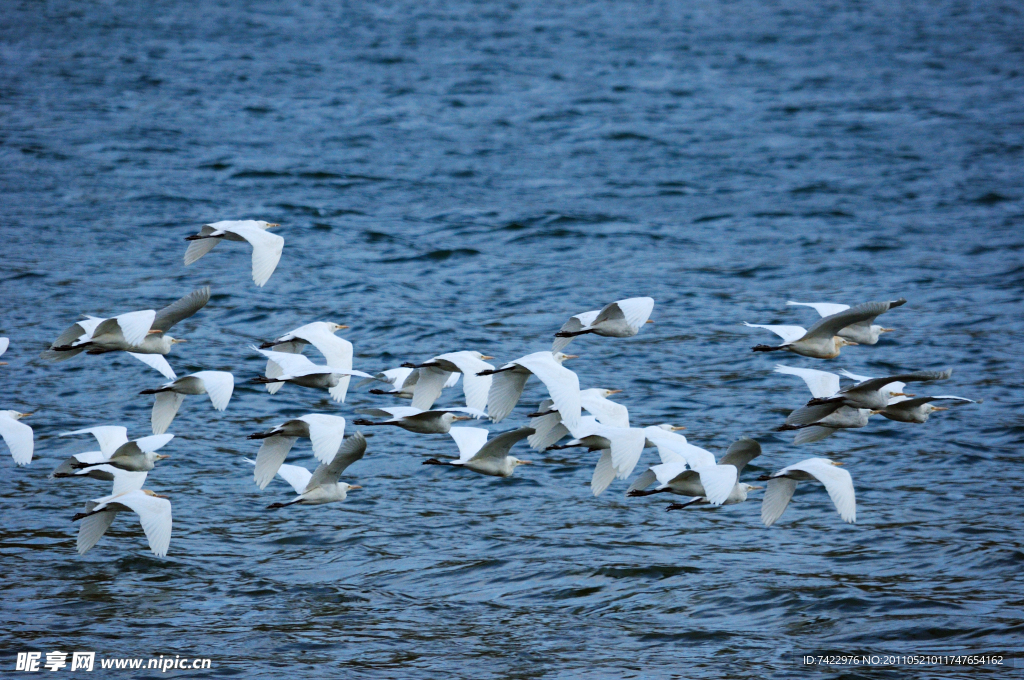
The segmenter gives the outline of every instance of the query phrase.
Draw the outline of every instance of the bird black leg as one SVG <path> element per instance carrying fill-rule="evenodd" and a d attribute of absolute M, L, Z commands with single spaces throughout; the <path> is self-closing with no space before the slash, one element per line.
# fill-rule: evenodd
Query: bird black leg
<path fill-rule="evenodd" d="M 452 463 L 448 461 L 442 461 L 438 459 L 434 458 L 430 458 L 422 462 L 423 465 L 452 465 Z"/>
<path fill-rule="evenodd" d="M 496 374 L 502 372 L 513 370 L 517 366 L 511 366 L 509 367 L 482 371 L 475 374 L 479 376 L 484 376 Z"/>
<path fill-rule="evenodd" d="M 555 337 L 574 337 L 595 332 L 592 328 L 587 330 L 575 331 L 560 331 L 555 334 Z"/>
<path fill-rule="evenodd" d="M 672 491 L 667 487 L 667 488 L 650 490 L 638 489 L 631 490 L 627 492 L 627 496 L 632 497 L 636 497 L 647 496 L 659 493 L 668 492 Z"/>
<path fill-rule="evenodd" d="M 697 498 L 692 500 L 685 503 L 673 503 L 666 507 L 666 511 L 676 510 L 685 508 L 691 505 L 697 504 L 702 502 L 702 498 Z"/>
<path fill-rule="evenodd" d="M 752 351 L 757 352 L 766 352 L 777 351 L 786 349 L 786 346 L 770 346 L 762 344 L 763 345 L 758 345 L 752 348 Z"/>

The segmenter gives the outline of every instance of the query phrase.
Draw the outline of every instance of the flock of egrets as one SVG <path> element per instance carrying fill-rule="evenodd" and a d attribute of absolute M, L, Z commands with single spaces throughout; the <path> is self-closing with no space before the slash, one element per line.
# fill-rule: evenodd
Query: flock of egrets
<path fill-rule="evenodd" d="M 594 496 L 603 493 L 615 479 L 629 478 L 646 448 L 655 446 L 662 462 L 641 474 L 626 491 L 630 497 L 666 493 L 689 497 L 686 502 L 669 504 L 668 510 L 703 504 L 718 506 L 744 502 L 757 487 L 738 480 L 746 465 L 762 452 L 759 443 L 747 437 L 736 441 L 720 459 L 687 441 L 674 424 L 633 427 L 626 407 L 608 398 L 620 390 L 580 387 L 578 376 L 562 364 L 575 356 L 562 352 L 575 337 L 588 334 L 617 338 L 634 337 L 650 320 L 655 300 L 643 297 L 615 301 L 600 309 L 574 315 L 556 332 L 552 347 L 494 367 L 480 351 L 455 351 L 373 374 L 353 369 L 353 345 L 335 334 L 346 326 L 324 321 L 311 322 L 252 349 L 267 357 L 265 375 L 252 379 L 274 394 L 286 384 L 326 391 L 335 402 L 344 402 L 352 376 L 364 378 L 359 385 L 380 384 L 369 392 L 412 401 L 410 405 L 358 410 L 377 419 L 353 419 L 360 427 L 395 426 L 414 433 L 451 435 L 459 457 L 425 459 L 424 464 L 454 466 L 485 475 L 508 477 L 525 461 L 509 454 L 521 439 L 537 451 L 581 447 L 598 454 L 590 485 Z M 211 297 L 206 286 L 161 309 L 131 312 L 110 318 L 86 317 L 63 332 L 41 356 L 59 362 L 80 355 L 124 351 L 160 372 L 170 381 L 141 393 L 155 395 L 151 423 L 153 435 L 129 441 L 126 427 L 103 425 L 62 434 L 94 436 L 100 450 L 76 454 L 53 471 L 51 478 L 92 478 L 113 483 L 110 495 L 88 501 L 81 513 L 77 547 L 83 554 L 98 542 L 119 512 L 136 512 L 155 555 L 167 555 L 173 521 L 170 500 L 143 487 L 148 474 L 165 455 L 157 452 L 175 436 L 166 433 L 187 395 L 208 395 L 214 408 L 223 412 L 232 397 L 235 377 L 224 371 L 202 371 L 178 378 L 164 357 L 182 340 L 168 335 L 173 325 L 203 309 Z M 253 464 L 255 484 L 263 490 L 277 474 L 293 487 L 297 496 L 268 508 L 345 501 L 348 492 L 362 487 L 338 481 L 346 469 L 365 455 L 368 441 L 359 431 L 347 438 L 345 417 L 314 412 L 248 436 L 261 442 Z M 855 382 L 842 388 L 839 374 L 780 365 L 774 370 L 803 378 L 813 399 L 791 413 L 780 430 L 796 430 L 796 445 L 818 441 L 843 429 L 864 427 L 875 413 L 900 422 L 923 423 L 939 408 L 935 401 L 970 402 L 954 396 L 917 397 L 904 391 L 907 383 L 946 379 L 952 372 L 921 372 L 875 378 L 840 372 Z M 853 307 L 828 303 L 788 303 L 813 307 L 822 318 L 806 330 L 799 326 L 746 325 L 771 330 L 785 341 L 779 346 L 757 345 L 753 351 L 788 351 L 811 358 L 834 359 L 845 345 L 874 344 L 887 329 L 873 323 L 878 316 L 906 302 L 902 299 L 891 302 L 869 302 Z M 816 480 L 825 487 L 843 521 L 856 521 L 855 493 L 851 476 L 834 461 L 810 457 L 759 479 L 767 482 L 761 513 L 763 523 L 770 527 L 787 508 L 799 480 Z M 276 225 L 260 221 L 229 221 L 204 225 L 199 234 L 187 238 L 186 266 L 208 253 L 220 240 L 246 241 L 253 247 L 252 276 L 257 286 L 265 285 L 280 260 L 285 239 L 267 231 Z M 532 375 L 542 382 L 550 395 L 529 417 L 529 425 L 491 437 L 485 428 L 452 425 L 457 421 L 488 418 L 496 424 L 511 415 Z M 18 466 L 30 463 L 33 455 L 33 431 L 19 419 L 31 414 L 0 410 L 0 432 Z M 319 465 L 315 471 L 283 463 L 299 438 L 308 438 Z M 461 378 L 465 407 L 434 408 L 443 390 L 457 386 Z M 325 363 L 317 364 L 302 354 L 308 344 L 320 352 Z M 9 339 L 0 337 L 0 356 L 7 350 Z"/>

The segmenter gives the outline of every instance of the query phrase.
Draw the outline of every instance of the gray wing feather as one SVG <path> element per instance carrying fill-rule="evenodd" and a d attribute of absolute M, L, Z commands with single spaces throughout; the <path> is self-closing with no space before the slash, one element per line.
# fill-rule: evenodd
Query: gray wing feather
<path fill-rule="evenodd" d="M 193 315 L 208 303 L 210 298 L 210 289 L 208 286 L 192 292 L 157 312 L 151 329 L 166 332 L 178 322 Z"/>
<path fill-rule="evenodd" d="M 737 476 L 741 473 L 746 465 L 753 459 L 761 455 L 761 448 L 759 442 L 747 437 L 743 437 L 732 444 L 729 448 L 727 452 L 719 462 L 719 465 L 734 465 L 737 469 Z"/>
<path fill-rule="evenodd" d="M 365 455 L 367 443 L 365 438 L 359 431 L 345 440 L 329 464 L 318 466 L 306 487 L 307 492 L 321 485 L 337 483 L 340 476 L 345 469 Z"/>

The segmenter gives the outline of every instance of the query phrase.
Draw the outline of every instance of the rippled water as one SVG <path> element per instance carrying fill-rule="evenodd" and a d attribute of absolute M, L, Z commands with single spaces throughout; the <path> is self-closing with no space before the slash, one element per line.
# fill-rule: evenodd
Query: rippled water
<path fill-rule="evenodd" d="M 1012 2 L 738 2 L 687 3 L 415 2 L 11 3 L 0 9 L 0 181 L 4 238 L 0 334 L 12 337 L 1 407 L 35 411 L 36 459 L 22 470 L 0 455 L 0 633 L 6 669 L 18 650 L 91 649 L 103 656 L 209 655 L 215 675 L 251 677 L 738 677 L 794 677 L 801 653 L 1019 653 L 1023 621 L 1020 449 L 1024 271 L 1023 13 Z M 244 436 L 289 416 L 388 403 L 357 389 L 343 406 L 290 386 L 273 396 L 245 382 L 263 367 L 247 346 L 318 318 L 346 323 L 363 371 L 470 347 L 506 360 L 545 348 L 567 315 L 635 294 L 655 297 L 654 324 L 633 340 L 583 338 L 572 366 L 585 386 L 620 388 L 634 424 L 684 423 L 691 441 L 719 454 L 738 436 L 755 436 L 765 449 L 744 480 L 815 454 L 845 461 L 857 485 L 858 525 L 842 524 L 822 488 L 805 485 L 775 528 L 761 527 L 758 502 L 667 514 L 663 500 L 625 498 L 623 481 L 595 500 L 587 487 L 595 456 L 574 451 L 527 455 L 540 463 L 505 481 L 419 463 L 456 450 L 450 439 L 379 431 L 349 480 L 365 486 L 344 504 L 268 512 L 264 505 L 291 495 L 280 479 L 259 493 L 242 458 L 258 448 Z M 91 444 L 56 438 L 58 432 L 101 423 L 125 423 L 134 437 L 148 433 L 150 398 L 136 395 L 161 377 L 128 357 L 86 357 L 45 365 L 36 355 L 80 313 L 107 315 L 165 304 L 204 283 L 215 291 L 209 307 L 177 328 L 190 341 L 169 357 L 179 374 L 202 368 L 234 371 L 239 383 L 228 411 L 216 414 L 205 399 L 189 398 L 171 429 L 177 436 L 147 486 L 172 496 L 175 529 L 167 560 L 153 558 L 136 523 L 122 517 L 97 548 L 79 558 L 71 516 L 107 485 L 56 483 L 45 477 L 61 460 Z M 798 380 L 770 373 L 779 356 L 749 352 L 770 337 L 740 322 L 811 323 L 813 310 L 785 309 L 786 299 L 857 302 L 903 295 L 910 303 L 884 317 L 898 331 L 829 363 L 784 356 L 790 364 L 868 373 L 953 367 L 953 379 L 928 391 L 985 400 L 936 415 L 924 427 L 873 419 L 869 427 L 801 448 L 771 430 L 807 396 Z M 228 243 L 186 270 L 181 261 L 186 236 L 206 221 L 253 217 L 283 223 L 285 257 L 264 290 L 249 281 L 248 248 Z M 520 425 L 543 393 L 533 381 L 515 414 L 492 431 Z M 293 459 L 313 464 L 301 442 Z"/>

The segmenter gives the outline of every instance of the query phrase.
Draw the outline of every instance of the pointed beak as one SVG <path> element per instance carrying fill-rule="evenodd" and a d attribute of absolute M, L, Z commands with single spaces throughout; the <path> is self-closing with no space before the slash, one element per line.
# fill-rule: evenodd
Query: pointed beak
<path fill-rule="evenodd" d="M 19 413 L 19 419 L 22 418 L 28 417 L 34 414 L 36 412 L 26 412 L 24 413 Z"/>
<path fill-rule="evenodd" d="M 565 360 L 579 358 L 579 355 L 565 355 Z"/>
<path fill-rule="evenodd" d="M 349 326 L 342 324 L 334 324 L 337 326 L 337 330 L 347 329 L 350 327 Z"/>
<path fill-rule="evenodd" d="M 655 323 L 654 322 L 653 320 L 648 320 L 644 323 L 651 324 Z"/>
<path fill-rule="evenodd" d="M 612 390 L 608 390 L 608 395 L 620 393 L 624 390 L 619 389 L 616 389 Z"/>
<path fill-rule="evenodd" d="M 160 498 L 164 499 L 168 499 L 171 498 L 167 495 L 163 495 L 155 493 L 152 493 L 152 497 Z"/>
<path fill-rule="evenodd" d="M 456 416 L 452 419 L 455 421 L 469 420 L 473 418 L 470 416 L 462 415 L 460 416 Z"/>
<path fill-rule="evenodd" d="M 481 360 L 491 360 L 495 358 L 493 356 L 483 355 L 481 356 Z"/>
<path fill-rule="evenodd" d="M 894 393 L 890 393 L 890 397 L 901 396 L 910 396 L 902 392 L 892 392 Z"/>
<path fill-rule="evenodd" d="M 843 466 L 843 462 L 831 461 L 831 464 L 835 466 Z"/>
<path fill-rule="evenodd" d="M 870 415 L 875 415 L 880 413 L 885 409 L 880 409 L 878 410 L 872 410 L 870 411 Z"/>
<path fill-rule="evenodd" d="M 949 407 L 933 407 L 933 411 L 944 411 L 949 410 Z"/>
<path fill-rule="evenodd" d="M 282 226 L 278 223 L 268 223 L 267 225 L 267 229 L 279 227 Z"/>
<path fill-rule="evenodd" d="M 762 490 L 764 487 L 752 485 L 750 488 L 751 492 L 753 490 Z"/>
<path fill-rule="evenodd" d="M 532 465 L 533 463 L 532 461 L 522 460 L 518 460 L 518 464 L 522 465 L 525 464 Z"/>
<path fill-rule="evenodd" d="M 687 428 L 684 426 L 671 426 L 670 430 L 673 431 L 677 431 L 684 430 Z"/>
<path fill-rule="evenodd" d="M 181 339 L 175 338 L 173 339 L 172 340 L 172 344 L 186 343 L 188 341 L 185 339 Z"/>
<path fill-rule="evenodd" d="M 896 329 L 890 328 L 880 328 L 880 333 L 892 332 Z"/>
<path fill-rule="evenodd" d="M 166 459 L 170 457 L 170 454 L 155 454 L 155 458 L 159 460 Z"/>
<path fill-rule="evenodd" d="M 349 487 L 349 491 L 353 490 L 362 489 L 363 487 L 359 485 L 350 485 Z"/>

